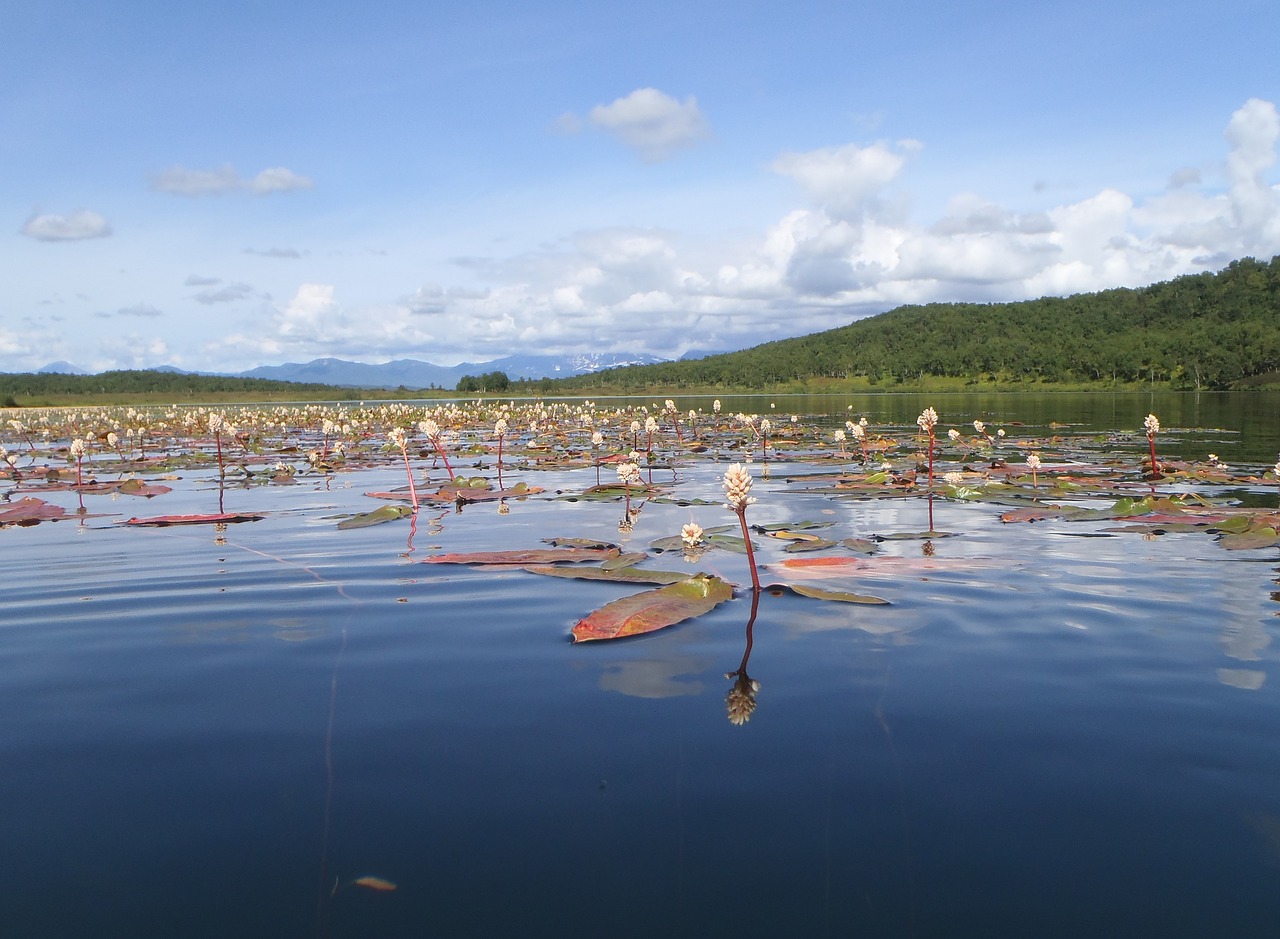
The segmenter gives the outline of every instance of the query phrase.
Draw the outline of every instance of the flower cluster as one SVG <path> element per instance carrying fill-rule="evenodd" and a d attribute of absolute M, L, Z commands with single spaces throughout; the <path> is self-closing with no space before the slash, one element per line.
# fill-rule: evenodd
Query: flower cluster
<path fill-rule="evenodd" d="M 935 428 L 938 422 L 938 416 L 936 412 L 932 407 L 928 407 L 921 413 L 917 419 L 917 423 L 923 433 L 932 435 Z"/>
<path fill-rule="evenodd" d="M 749 472 L 743 464 L 733 464 L 726 471 L 723 478 L 723 488 L 727 499 L 726 508 L 735 511 L 741 511 L 748 505 L 757 501 L 756 498 L 749 496 L 752 485 L 752 479 Z"/>
<path fill-rule="evenodd" d="M 1160 432 L 1160 423 L 1156 415 L 1152 413 L 1147 416 L 1144 421 L 1144 430 L 1148 437 L 1152 437 Z"/>

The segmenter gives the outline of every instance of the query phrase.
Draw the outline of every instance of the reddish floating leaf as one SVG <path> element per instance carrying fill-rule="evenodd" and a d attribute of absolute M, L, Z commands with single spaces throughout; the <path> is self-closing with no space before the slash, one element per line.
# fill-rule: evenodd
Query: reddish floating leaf
<path fill-rule="evenodd" d="M 614 601 L 579 621 L 572 630 L 574 642 L 613 639 L 645 634 L 706 613 L 721 603 L 732 598 L 732 587 L 726 582 L 712 575 L 698 574 L 681 582 Z"/>
<path fill-rule="evenodd" d="M 221 513 L 212 514 L 180 515 L 171 515 L 142 518 L 133 517 L 122 523 L 133 526 L 142 526 L 161 527 L 175 525 L 234 523 L 247 522 L 260 520 L 266 516 L 257 514 Z"/>
<path fill-rule="evenodd" d="M 55 520 L 65 517 L 66 513 L 62 507 L 48 503 L 38 498 L 32 497 L 25 497 L 14 503 L 8 508 L 0 512 L 0 525 L 9 525 L 14 524 L 22 526 L 33 525 L 45 520 Z"/>
<path fill-rule="evenodd" d="M 628 566 L 619 568 L 599 567 L 594 568 L 574 567 L 562 567 L 550 565 L 527 565 L 522 568 L 530 573 L 567 578 L 631 583 L 667 585 L 681 582 L 689 578 L 688 572 L 645 569 Z"/>

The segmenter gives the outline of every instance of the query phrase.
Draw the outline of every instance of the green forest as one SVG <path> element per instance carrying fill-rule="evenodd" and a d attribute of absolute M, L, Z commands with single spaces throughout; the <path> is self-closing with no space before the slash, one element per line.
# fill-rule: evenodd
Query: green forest
<path fill-rule="evenodd" d="M 1138 289 L 1125 289 L 1009 303 L 945 303 L 902 307 L 834 329 L 696 360 L 630 367 L 555 381 L 556 390 L 575 388 L 619 391 L 652 388 L 756 388 L 821 383 L 900 387 L 927 385 L 930 379 L 949 379 L 958 384 L 1020 384 L 1029 382 L 1086 386 L 1155 383 L 1175 389 L 1226 389 L 1280 382 L 1280 256 L 1267 263 L 1248 258 L 1236 261 L 1220 272 L 1190 275 Z"/>
<path fill-rule="evenodd" d="M 150 402 L 267 401 L 303 401 L 348 400 L 355 394 L 372 398 L 413 396 L 420 393 L 401 388 L 394 391 L 356 389 L 317 384 L 151 370 L 115 370 L 92 375 L 53 373 L 0 373 L 0 407 L 32 406 L 110 401 L 124 403 Z"/>

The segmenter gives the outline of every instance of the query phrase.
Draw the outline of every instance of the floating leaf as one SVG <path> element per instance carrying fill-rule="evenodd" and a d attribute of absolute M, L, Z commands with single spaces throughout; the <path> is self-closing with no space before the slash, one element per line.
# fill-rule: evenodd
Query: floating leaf
<path fill-rule="evenodd" d="M 617 548 L 615 544 L 597 539 L 581 538 L 558 538 L 542 538 L 543 543 L 558 547 L 574 547 L 604 549 Z"/>
<path fill-rule="evenodd" d="M 438 555 L 425 559 L 423 563 L 436 564 L 473 564 L 515 566 L 523 566 L 533 564 L 551 564 L 559 562 L 605 561 L 621 555 L 618 549 L 564 547 L 557 548 L 457 553 Z"/>
<path fill-rule="evenodd" d="M 601 565 L 601 569 L 605 570 L 620 569 L 631 567 L 647 559 L 648 555 L 643 552 L 627 552 L 605 561 Z"/>
<path fill-rule="evenodd" d="M 147 497 L 152 497 L 172 491 L 172 487 L 158 484 L 152 484 L 136 478 L 131 478 L 120 483 L 118 489 L 121 493 L 126 494 Z"/>
<path fill-rule="evenodd" d="M 33 497 L 25 497 L 10 505 L 10 507 L 0 512 L 0 525 L 9 525 L 30 526 L 45 520 L 55 520 L 65 517 L 66 513 L 62 507 L 51 504 L 41 499 Z"/>
<path fill-rule="evenodd" d="M 409 490 L 406 488 L 402 490 L 386 492 L 367 492 L 363 493 L 366 497 L 389 500 L 411 501 L 412 496 Z"/>
<path fill-rule="evenodd" d="M 343 530 L 357 529 L 393 521 L 413 514 L 413 510 L 410 506 L 396 505 L 387 505 L 366 513 L 361 513 L 338 522 L 337 528 Z"/>
<path fill-rule="evenodd" d="M 1274 528 L 1268 527 L 1262 527 L 1244 532 L 1223 534 L 1219 538 L 1219 545 L 1228 550 L 1241 550 L 1272 547 L 1280 543 L 1280 536 Z"/>
<path fill-rule="evenodd" d="M 880 552 L 879 544 L 869 539 L 851 538 L 841 540 L 840 544 L 852 551 L 859 554 L 871 555 Z"/>
<path fill-rule="evenodd" d="M 179 515 L 169 515 L 144 518 L 131 517 L 122 523 L 133 526 L 144 526 L 161 527 L 175 525 L 208 524 L 225 524 L 256 521 L 266 516 L 259 514 L 223 513 Z"/>
<path fill-rule="evenodd" d="M 666 585 L 677 583 L 689 579 L 689 572 L 642 569 L 630 566 L 621 568 L 597 567 L 566 567 L 550 565 L 526 565 L 522 568 L 530 573 L 574 579 L 627 583 Z"/>
<path fill-rule="evenodd" d="M 575 642 L 621 638 L 648 633 L 706 613 L 721 603 L 732 598 L 732 588 L 728 583 L 712 575 L 698 574 L 681 582 L 614 601 L 579 621 L 572 630 Z"/>
<path fill-rule="evenodd" d="M 816 529 L 823 529 L 831 527 L 834 523 L 830 521 L 801 521 L 788 523 L 753 525 L 752 529 L 756 531 L 769 534 L 776 537 L 802 537 L 791 533 Z"/>
<path fill-rule="evenodd" d="M 824 550 L 835 546 L 836 542 L 821 538 L 812 540 L 795 541 L 787 545 L 783 548 L 784 552 L 791 553 L 800 553 Z"/>
<path fill-rule="evenodd" d="M 357 878 L 352 882 L 356 885 L 368 889 L 381 892 L 387 892 L 397 890 L 397 884 L 386 879 L 376 876 L 369 875 Z"/>
<path fill-rule="evenodd" d="M 783 585 L 787 589 L 799 595 L 812 598 L 832 601 L 873 605 L 889 605 L 889 601 L 878 597 L 841 591 L 832 591 L 806 585 Z"/>

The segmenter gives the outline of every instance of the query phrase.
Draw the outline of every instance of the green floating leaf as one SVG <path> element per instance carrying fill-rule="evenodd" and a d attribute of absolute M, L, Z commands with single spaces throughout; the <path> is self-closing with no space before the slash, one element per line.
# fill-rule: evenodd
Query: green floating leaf
<path fill-rule="evenodd" d="M 776 537 L 790 537 L 784 532 L 797 532 L 828 528 L 835 524 L 831 521 L 799 521 L 799 522 L 752 525 L 752 529 L 759 532 L 767 533 Z"/>
<path fill-rule="evenodd" d="M 641 552 L 628 552 L 621 554 L 602 563 L 600 567 L 604 570 L 619 569 L 635 566 L 634 565 L 648 559 L 647 553 Z"/>
<path fill-rule="evenodd" d="M 955 532 L 935 531 L 924 531 L 920 532 L 899 532 L 882 535 L 877 535 L 877 538 L 887 541 L 906 540 L 931 540 L 958 536 L 959 533 Z"/>
<path fill-rule="evenodd" d="M 1280 544 L 1280 536 L 1274 528 L 1268 527 L 1263 527 L 1239 533 L 1230 533 L 1221 535 L 1218 542 L 1221 547 L 1228 550 L 1242 550 L 1271 547 Z"/>
<path fill-rule="evenodd" d="M 602 549 L 612 549 L 618 547 L 614 544 L 596 539 L 580 538 L 562 538 L 556 537 L 542 539 L 543 543 L 558 547 L 572 547 Z"/>
<path fill-rule="evenodd" d="M 410 506 L 398 505 L 386 505 L 372 511 L 355 515 L 338 522 L 337 528 L 341 530 L 357 529 L 394 521 L 413 514 L 413 510 Z"/>
<path fill-rule="evenodd" d="M 824 539 L 816 539 L 812 540 L 795 541 L 787 545 L 783 548 L 784 552 L 789 553 L 796 553 L 811 552 L 828 549 L 835 546 L 836 542 Z"/>
<path fill-rule="evenodd" d="M 559 548 L 454 553 L 434 556 L 425 559 L 422 563 L 435 564 L 464 564 L 518 566 L 590 561 L 601 562 L 617 557 L 621 553 L 615 548 L 606 549 L 565 547 Z"/>
<path fill-rule="evenodd" d="M 878 543 L 869 539 L 853 538 L 847 538 L 840 542 L 841 545 L 858 554 L 871 555 L 878 553 L 880 548 Z"/>
<path fill-rule="evenodd" d="M 572 630 L 574 642 L 622 638 L 648 633 L 709 612 L 721 603 L 732 598 L 732 588 L 728 583 L 712 575 L 698 574 L 681 582 L 621 599 L 608 604 L 577 623 Z"/>
<path fill-rule="evenodd" d="M 831 601 L 873 605 L 890 605 L 890 601 L 870 595 L 864 595 L 841 591 L 833 591 L 807 585 L 779 585 L 799 595 L 812 598 Z"/>
<path fill-rule="evenodd" d="M 689 572 L 640 569 L 635 567 L 612 568 L 604 567 L 567 567 L 551 565 L 526 565 L 522 568 L 531 573 L 573 579 L 626 583 L 665 585 L 677 583 L 689 579 Z"/>

